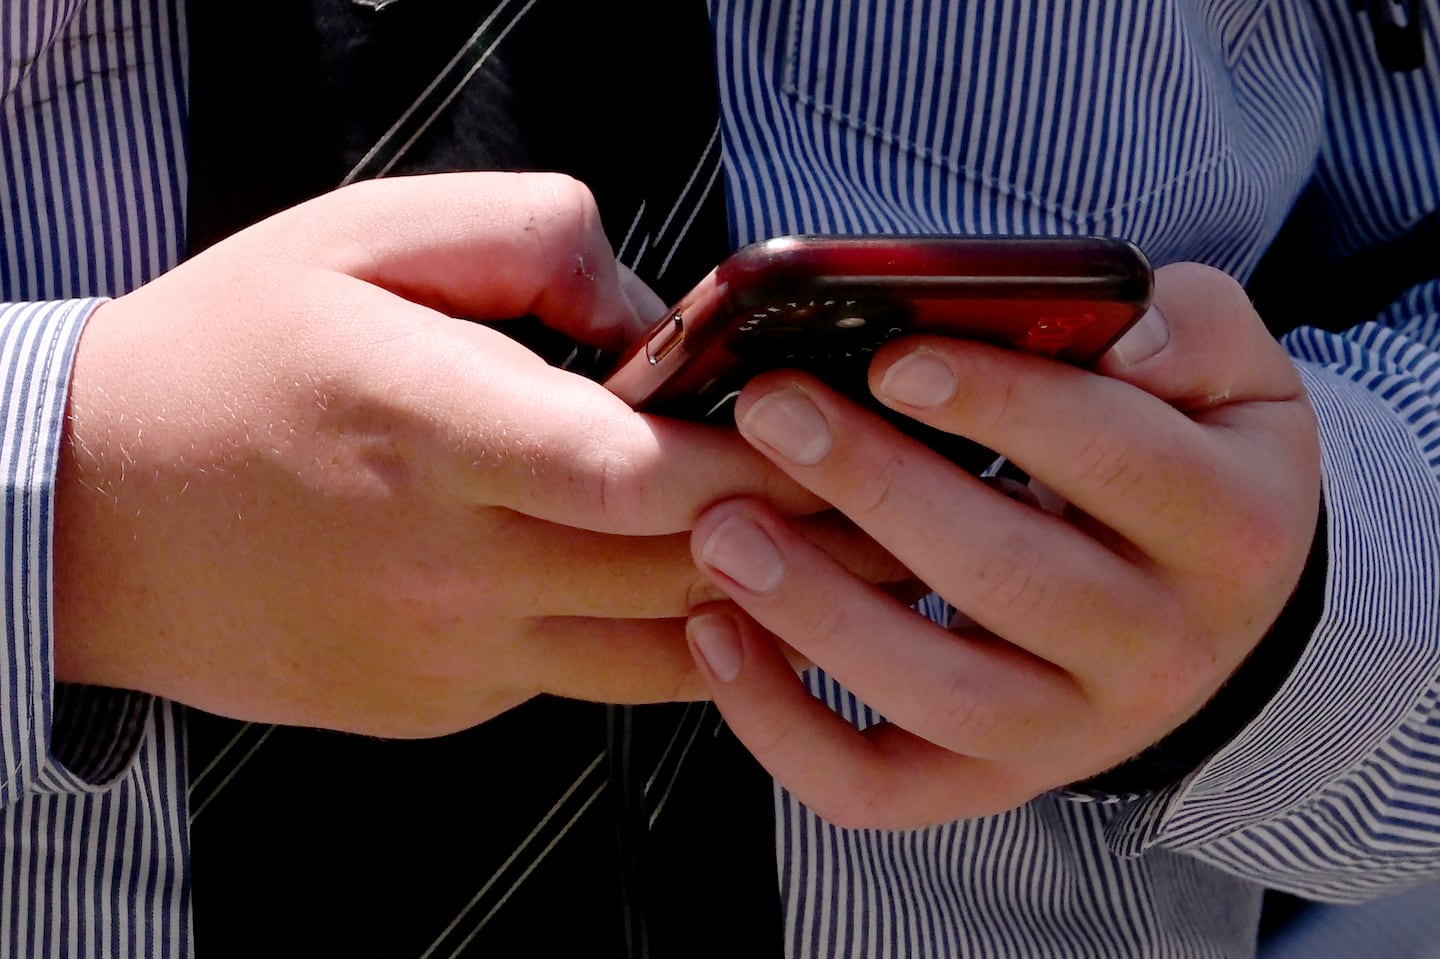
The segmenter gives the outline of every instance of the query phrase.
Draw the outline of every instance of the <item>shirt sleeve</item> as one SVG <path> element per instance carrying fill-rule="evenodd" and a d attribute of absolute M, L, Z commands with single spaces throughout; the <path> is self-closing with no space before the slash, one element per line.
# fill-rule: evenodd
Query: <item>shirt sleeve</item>
<path fill-rule="evenodd" d="M 0 367 L 5 385 L 0 404 L 4 427 L 0 450 L 0 472 L 4 479 L 4 548 L 0 563 L 0 582 L 4 588 L 4 641 L 0 658 L 0 806 L 9 805 L 27 793 L 98 790 L 124 771 L 138 749 L 151 699 L 145 695 L 116 690 L 56 687 L 52 659 L 54 514 L 57 468 L 70 376 L 80 331 L 100 299 L 0 305 Z"/>
<path fill-rule="evenodd" d="M 1187 852 L 1264 885 L 1323 900 L 1352 902 L 1440 875 L 1440 572 L 1440 279 L 1417 286 L 1381 318 L 1339 335 L 1306 328 L 1288 335 L 1285 344 L 1300 365 L 1320 423 L 1329 550 L 1324 607 L 1317 628 L 1287 681 L 1247 727 L 1188 777 L 1127 810 L 1113 822 L 1108 840 L 1121 855 L 1136 855 L 1155 845 Z"/>

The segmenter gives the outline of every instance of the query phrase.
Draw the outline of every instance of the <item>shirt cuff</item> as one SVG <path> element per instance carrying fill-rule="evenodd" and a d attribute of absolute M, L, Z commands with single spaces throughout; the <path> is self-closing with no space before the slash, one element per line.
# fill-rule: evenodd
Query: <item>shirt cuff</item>
<path fill-rule="evenodd" d="M 1374 382 L 1359 383 L 1336 373 L 1301 367 L 1320 422 L 1330 558 L 1321 620 L 1292 673 L 1249 725 L 1190 775 L 1140 802 L 1130 803 L 1113 821 L 1107 838 L 1118 855 L 1138 855 L 1156 844 L 1176 849 L 1197 849 L 1260 825 L 1290 819 L 1312 838 L 1329 828 L 1347 828 L 1328 813 L 1315 813 L 1315 804 L 1338 785 L 1372 775 L 1377 754 L 1426 701 L 1440 675 L 1440 642 L 1435 625 L 1440 598 L 1440 486 L 1409 427 Z"/>
<path fill-rule="evenodd" d="M 0 304 L 0 367 L 6 387 L 0 401 L 4 430 L 0 454 L 0 473 L 4 479 L 6 547 L 0 559 L 0 584 L 3 588 L 5 640 L 0 655 L 0 805 L 9 804 L 28 792 L 93 791 L 119 774 L 137 750 L 150 697 L 112 691 L 57 695 L 53 667 L 53 533 L 56 479 L 68 393 L 76 347 L 85 322 L 103 299 Z"/>

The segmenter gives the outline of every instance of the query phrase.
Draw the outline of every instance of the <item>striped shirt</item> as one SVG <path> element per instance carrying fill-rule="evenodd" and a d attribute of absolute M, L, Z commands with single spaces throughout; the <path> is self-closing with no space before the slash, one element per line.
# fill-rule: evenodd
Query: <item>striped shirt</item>
<path fill-rule="evenodd" d="M 1364 19 L 1344 0 L 981 0 L 710 0 L 721 85 L 724 161 L 735 242 L 795 231 L 1101 233 L 1131 236 L 1159 262 L 1197 258 L 1245 278 L 1307 182 L 1318 182 L 1337 255 L 1382 244 L 1440 205 L 1440 0 L 1425 0 L 1427 58 L 1421 71 L 1392 75 L 1378 64 Z M 1321 420 L 1330 557 L 1324 615 L 1292 676 L 1242 734 L 1185 779 L 1160 793 L 1099 799 L 1056 791 L 1004 815 L 903 833 L 837 830 L 777 790 L 777 858 L 790 956 L 1250 956 L 1264 886 L 1347 902 L 1440 875 L 1440 576 L 1440 281 L 1417 285 L 1382 315 L 1341 336 L 1303 329 L 1287 338 Z M 50 656 L 50 520 L 65 387 L 79 329 L 98 298 L 126 291 L 174 265 L 182 250 L 184 28 L 177 0 L 8 0 L 0 14 L 0 302 L 3 438 L 5 632 L 0 671 L 0 943 L 7 955 L 189 956 L 185 770 L 176 708 L 144 698 L 55 689 Z M 857 724 L 875 718 L 844 690 L 815 672 L 812 689 Z"/>

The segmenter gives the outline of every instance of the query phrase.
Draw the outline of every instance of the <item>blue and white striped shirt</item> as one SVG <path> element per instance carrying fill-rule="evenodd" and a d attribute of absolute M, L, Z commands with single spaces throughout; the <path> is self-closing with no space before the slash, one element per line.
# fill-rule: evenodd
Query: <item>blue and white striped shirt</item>
<path fill-rule="evenodd" d="M 1360 251 L 1397 235 L 1440 202 L 1440 0 L 1422 2 L 1427 58 L 1422 71 L 1392 75 L 1377 63 L 1364 20 L 1343 0 L 711 0 L 721 84 L 726 175 L 735 241 L 797 231 L 1102 233 L 1132 236 L 1159 262 L 1196 258 L 1246 277 L 1306 182 L 1318 176 L 1338 252 Z M 1440 874 L 1440 538 L 1440 281 L 1419 285 L 1375 321 L 1341 336 L 1303 329 L 1288 338 L 1321 419 L 1330 556 L 1324 614 L 1293 675 L 1243 733 L 1182 782 L 1157 794 L 1098 801 L 1057 792 L 1003 815 L 907 833 L 836 830 L 777 792 L 777 852 L 790 956 L 1250 956 L 1263 886 L 1349 902 Z M 124 697 L 104 708 L 55 693 L 50 656 L 50 518 L 67 375 L 79 329 L 97 297 L 121 293 L 174 265 L 182 249 L 184 28 L 177 0 L 6 0 L 0 19 L 0 294 L 3 435 L 5 642 L 0 652 L 0 942 L 9 955 L 189 956 L 184 752 L 174 707 Z M 105 735 L 84 744 L 53 741 L 57 711 L 94 709 Z M 814 690 L 859 723 L 866 709 L 817 673 Z"/>

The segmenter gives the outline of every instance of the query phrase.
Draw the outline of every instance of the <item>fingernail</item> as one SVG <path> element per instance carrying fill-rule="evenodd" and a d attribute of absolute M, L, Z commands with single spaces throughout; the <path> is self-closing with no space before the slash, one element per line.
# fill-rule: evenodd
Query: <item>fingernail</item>
<path fill-rule="evenodd" d="M 748 590 L 759 593 L 769 593 L 779 586 L 785 571 L 783 558 L 771 539 L 748 517 L 734 516 L 723 522 L 713 531 L 701 550 L 701 557 L 706 563 Z"/>
<path fill-rule="evenodd" d="M 890 367 L 881 379 L 879 390 L 883 397 L 906 405 L 925 408 L 938 406 L 948 401 L 955 395 L 957 384 L 952 369 L 929 350 L 920 349 L 909 354 Z"/>
<path fill-rule="evenodd" d="M 695 654 L 715 677 L 722 682 L 729 683 L 739 675 L 743 661 L 743 646 L 738 629 L 732 618 L 719 613 L 708 613 L 692 617 L 686 624 L 687 637 Z"/>
<path fill-rule="evenodd" d="M 816 465 L 829 453 L 831 438 L 828 423 L 815 405 L 798 389 L 782 389 L 763 397 L 750 406 L 739 423 L 742 431 L 775 449 L 781 456 L 799 465 Z"/>
<path fill-rule="evenodd" d="M 1112 356 L 1124 367 L 1132 367 L 1154 356 L 1168 343 L 1170 332 L 1162 314 L 1153 306 L 1115 343 L 1111 350 Z"/>

